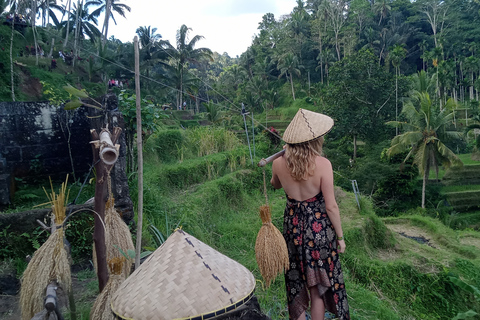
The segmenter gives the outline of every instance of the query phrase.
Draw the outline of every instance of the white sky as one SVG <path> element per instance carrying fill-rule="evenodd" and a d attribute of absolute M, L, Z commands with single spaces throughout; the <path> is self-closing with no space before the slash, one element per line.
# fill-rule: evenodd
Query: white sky
<path fill-rule="evenodd" d="M 132 8 L 131 12 L 126 12 L 126 19 L 115 13 L 116 25 L 110 21 L 108 38 L 112 35 L 124 42 L 133 42 L 136 29 L 141 26 L 157 28 L 157 33 L 162 35 L 162 40 L 169 40 L 172 45 L 176 45 L 176 33 L 182 24 L 192 29 L 189 34 L 190 38 L 195 35 L 201 35 L 205 38 L 198 42 L 196 48 L 206 47 L 221 54 L 226 52 L 233 58 L 246 51 L 247 47 L 251 45 L 253 36 L 258 33 L 258 25 L 265 13 L 273 13 L 276 19 L 285 14 L 289 14 L 296 5 L 296 0 L 169 0 L 165 1 L 157 0 L 119 0 Z M 100 31 L 103 22 L 99 21 Z"/>

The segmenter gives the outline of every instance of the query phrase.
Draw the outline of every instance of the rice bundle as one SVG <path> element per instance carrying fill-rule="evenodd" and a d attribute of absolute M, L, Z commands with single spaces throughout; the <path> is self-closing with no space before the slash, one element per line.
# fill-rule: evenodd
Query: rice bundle
<path fill-rule="evenodd" d="M 107 201 L 105 212 L 105 234 L 106 256 L 108 262 L 110 259 L 123 257 L 122 251 L 127 255 L 129 250 L 135 250 L 130 231 L 128 227 L 114 208 L 114 199 L 111 195 Z M 130 259 L 123 263 L 123 273 L 126 279 L 130 275 L 132 260 Z M 93 260 L 96 271 L 97 269 L 97 264 L 95 246 L 93 247 Z"/>
<path fill-rule="evenodd" d="M 44 244 L 36 251 L 28 265 L 22 277 L 22 282 L 20 294 L 20 303 L 22 320 L 28 320 L 44 308 L 45 291 L 48 284 L 52 281 L 56 281 L 67 293 L 71 291 L 71 278 L 70 263 L 68 258 L 68 254 L 64 246 L 64 232 L 63 225 L 66 209 L 65 204 L 68 200 L 68 195 L 66 195 L 66 189 L 67 181 L 63 182 L 58 195 L 55 194 L 50 180 L 52 191 L 50 195 L 45 191 L 50 201 L 46 204 L 52 204 L 52 213 L 54 217 L 55 228 L 53 232 Z"/>
<path fill-rule="evenodd" d="M 110 274 L 109 279 L 106 285 L 100 294 L 97 298 L 91 310 L 90 315 L 90 320 L 115 320 L 114 314 L 111 309 L 111 298 L 125 279 L 124 272 L 124 265 L 126 261 L 124 257 L 118 257 L 109 260 L 108 262 L 109 270 Z"/>
<path fill-rule="evenodd" d="M 270 207 L 268 205 L 260 206 L 260 216 L 263 224 L 258 233 L 255 246 L 256 258 L 260 272 L 265 281 L 267 289 L 273 279 L 274 280 L 278 274 L 283 272 L 289 269 L 289 260 L 287 247 L 283 236 L 279 230 L 272 224 Z"/>

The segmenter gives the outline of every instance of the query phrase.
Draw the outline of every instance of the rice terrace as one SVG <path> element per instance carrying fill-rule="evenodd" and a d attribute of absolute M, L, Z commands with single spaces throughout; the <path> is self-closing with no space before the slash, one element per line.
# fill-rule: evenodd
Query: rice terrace
<path fill-rule="evenodd" d="M 332 117 L 334 125 L 323 132 L 322 156 L 332 164 L 335 200 L 339 207 L 343 235 L 335 234 L 337 241 L 345 240 L 346 250 L 339 254 L 350 315 L 322 311 L 327 319 L 480 319 L 480 2 L 467 0 L 374 0 L 281 0 L 259 4 L 229 0 L 212 8 L 210 3 L 185 3 L 180 19 L 163 1 L 161 10 L 153 4 L 140 6 L 128 0 L 60 0 L 40 1 L 0 0 L 0 320 L 56 319 L 160 319 L 285 320 L 290 318 L 285 270 L 293 267 L 284 231 L 288 223 L 285 208 L 291 200 L 283 190 L 273 189 L 272 158 L 284 157 L 289 125 L 300 110 Z M 230 28 L 245 32 L 255 26 L 241 54 L 220 53 L 212 39 L 226 46 L 242 40 Z M 120 28 L 134 25 L 137 12 L 144 14 L 143 25 L 135 25 L 130 41 L 121 40 Z M 164 22 L 167 14 L 176 17 L 172 39 Z M 318 316 L 307 307 L 306 319 L 317 320 Z M 290 11 L 274 15 L 285 1 Z M 204 34 L 212 24 L 218 35 Z M 149 19 L 149 11 L 159 11 L 157 19 Z M 214 20 L 219 11 L 227 20 Z M 234 25 L 239 17 L 244 28 Z"/>

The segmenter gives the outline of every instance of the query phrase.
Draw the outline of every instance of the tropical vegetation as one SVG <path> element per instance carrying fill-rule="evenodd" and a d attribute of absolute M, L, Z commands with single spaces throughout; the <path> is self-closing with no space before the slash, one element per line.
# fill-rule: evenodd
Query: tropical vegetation
<path fill-rule="evenodd" d="M 147 246 L 154 247 L 160 243 L 148 230 L 171 232 L 171 226 L 179 224 L 198 238 L 245 265 L 260 279 L 253 254 L 256 231 L 260 225 L 256 210 L 265 200 L 262 171 L 253 164 L 281 149 L 280 136 L 299 108 L 325 113 L 334 118 L 335 126 L 326 138 L 323 153 L 333 164 L 337 196 L 344 219 L 348 249 L 343 259 L 353 319 L 472 319 L 480 314 L 480 241 L 480 167 L 479 161 L 480 133 L 480 2 L 471 0 L 377 0 L 297 0 L 292 12 L 279 17 L 265 12 L 250 46 L 238 57 L 218 53 L 202 46 L 203 37 L 187 25 L 179 25 L 175 43 L 164 40 L 159 29 L 152 25 L 137 26 L 141 80 L 140 84 L 145 160 L 145 224 L 152 225 L 141 235 Z M 33 1 L 0 0 L 1 17 L 0 34 L 0 101 L 47 100 L 59 106 L 71 99 L 61 88 L 68 85 L 87 91 L 90 97 L 114 93 L 126 122 L 128 171 L 132 198 L 136 203 L 136 103 L 134 69 L 134 43 L 121 41 L 107 31 L 110 23 L 127 23 L 130 8 L 120 0 Z M 269 290 L 259 283 L 258 296 L 263 310 L 274 319 L 286 319 L 283 281 L 277 281 Z M 36 235 L 15 235 L 4 229 L 0 254 L 5 259 L 16 254 L 29 254 L 42 238 Z M 281 229 L 283 196 L 267 188 L 267 195 L 274 213 L 274 222 Z M 25 188 L 17 191 L 16 202 L 20 209 L 35 203 L 37 195 Z M 82 249 L 75 251 L 75 260 L 88 254 L 91 243 L 84 236 L 77 242 Z M 88 225 L 88 221 L 74 225 L 72 232 Z M 23 20 L 6 19 L 21 15 Z M 30 89 L 36 86 L 42 87 L 39 92 Z"/>

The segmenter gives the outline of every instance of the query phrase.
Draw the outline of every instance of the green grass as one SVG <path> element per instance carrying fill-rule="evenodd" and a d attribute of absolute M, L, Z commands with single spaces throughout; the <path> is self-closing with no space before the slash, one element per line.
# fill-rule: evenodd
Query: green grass
<path fill-rule="evenodd" d="M 449 186 L 443 186 L 441 190 L 441 191 L 443 194 L 451 192 L 473 191 L 480 190 L 480 185 L 453 185 Z"/>
<path fill-rule="evenodd" d="M 476 161 L 471 159 L 471 153 L 467 153 L 469 154 L 459 154 L 458 156 L 462 161 L 464 164 L 465 165 L 480 165 L 480 161 Z"/>

